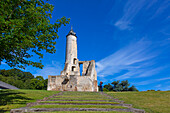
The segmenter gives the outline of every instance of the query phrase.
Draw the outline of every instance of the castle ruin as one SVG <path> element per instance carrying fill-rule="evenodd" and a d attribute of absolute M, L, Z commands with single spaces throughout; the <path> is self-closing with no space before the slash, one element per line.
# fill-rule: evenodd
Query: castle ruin
<path fill-rule="evenodd" d="M 62 72 L 61 70 L 61 75 L 55 76 L 48 75 L 48 85 L 47 90 L 66 91 L 89 91 L 96 92 L 98 91 L 97 78 L 97 74 L 95 68 L 95 62 L 94 60 L 88 61 L 79 61 L 79 59 L 77 57 L 77 38 L 76 34 L 73 30 L 71 27 L 71 29 L 67 36 L 65 37 L 67 38 L 66 45 L 66 54 L 64 70 Z M 83 68 L 81 73 L 80 69 L 80 65 L 82 65 Z"/>

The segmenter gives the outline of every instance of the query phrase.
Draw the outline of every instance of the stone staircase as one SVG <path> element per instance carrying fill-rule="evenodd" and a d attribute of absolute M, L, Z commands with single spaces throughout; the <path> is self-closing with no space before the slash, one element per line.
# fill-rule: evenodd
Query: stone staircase
<path fill-rule="evenodd" d="M 15 113 L 34 112 L 47 112 L 64 111 L 69 113 L 71 111 L 89 111 L 98 112 L 96 113 L 105 112 L 110 113 L 122 112 L 141 113 L 145 113 L 145 111 L 140 109 L 137 109 L 133 108 L 131 104 L 124 104 L 124 102 L 114 98 L 113 97 L 102 92 L 61 92 L 59 93 L 58 93 L 49 97 L 47 97 L 41 100 L 37 100 L 36 102 L 32 103 L 28 103 L 26 107 L 15 109 L 11 109 L 11 113 Z"/>

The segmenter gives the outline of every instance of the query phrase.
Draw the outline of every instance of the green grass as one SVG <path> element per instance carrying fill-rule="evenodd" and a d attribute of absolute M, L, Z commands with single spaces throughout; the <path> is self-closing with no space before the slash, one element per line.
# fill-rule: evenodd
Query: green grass
<path fill-rule="evenodd" d="M 56 111 L 52 112 L 53 111 L 49 112 L 40 112 L 43 113 L 52 113 L 50 112 L 55 113 L 132 113 L 130 112 L 124 112 L 110 111 Z"/>
<path fill-rule="evenodd" d="M 132 104 L 134 108 L 143 109 L 148 113 L 170 113 L 170 91 L 148 91 L 144 92 L 108 92 L 106 93 L 112 96 L 121 100 L 125 101 L 125 103 L 130 104 Z"/>
<path fill-rule="evenodd" d="M 77 95 L 79 96 L 72 95 L 74 96 L 70 95 L 58 95 L 60 96 L 55 96 L 55 98 L 94 98 L 94 96 L 92 95 Z M 95 95 L 95 98 L 100 98 L 107 99 L 107 97 L 105 97 L 102 95 Z"/>
<path fill-rule="evenodd" d="M 48 100 L 102 100 L 111 101 L 113 99 L 109 99 L 105 98 L 107 99 L 103 98 L 94 98 L 96 97 L 92 98 L 75 98 L 77 97 L 73 98 L 74 97 L 70 98 L 51 98 Z"/>
<path fill-rule="evenodd" d="M 58 93 L 57 91 L 53 91 L 39 90 L 0 90 L 0 112 L 8 112 L 12 109 L 21 107 L 25 107 L 26 105 L 26 103 L 35 102 L 36 100 L 43 99 L 45 97 L 51 96 L 52 95 Z"/>
<path fill-rule="evenodd" d="M 110 111 L 56 111 L 52 112 L 53 111 L 49 112 L 40 112 L 43 113 L 52 113 L 50 112 L 55 113 L 132 113 L 130 112 L 124 112 Z"/>
<path fill-rule="evenodd" d="M 145 92 L 107 92 L 107 94 L 124 101 L 128 104 L 132 104 L 134 108 L 143 109 L 148 113 L 169 113 L 170 111 L 170 91 L 149 91 Z M 34 102 L 37 100 L 45 98 L 43 97 L 48 97 L 59 92 L 55 91 L 37 90 L 0 90 L 0 112 L 9 112 L 11 108 L 12 109 L 26 106 L 26 103 Z M 85 101 L 49 101 L 43 103 L 106 103 L 110 104 L 111 103 L 113 104 L 114 102 L 106 102 L 111 99 L 109 99 L 100 95 L 99 93 L 91 92 L 63 92 L 63 95 L 59 96 L 57 97 L 59 98 L 54 98 L 52 99 L 64 100 L 68 100 L 72 99 L 73 100 L 87 100 Z M 44 108 L 42 107 L 49 108 L 53 108 L 51 107 L 58 108 L 70 108 L 68 107 L 75 108 L 113 108 L 118 107 L 125 108 L 121 106 L 97 105 L 97 106 L 94 105 L 39 105 L 34 107 L 39 108 Z M 86 112 L 80 111 L 60 111 L 58 112 L 53 112 L 56 113 L 91 113 L 90 111 Z M 93 113 L 118 113 L 116 112 L 98 112 L 94 111 Z M 94 100 L 106 100 L 105 102 L 100 102 Z M 88 100 L 93 100 L 95 101 L 86 101 Z M 46 113 L 48 112 L 43 112 Z"/>
<path fill-rule="evenodd" d="M 127 109 L 127 107 L 118 106 L 106 105 L 37 105 L 35 106 L 30 107 L 33 108 L 106 108 L 119 109 Z"/>
<path fill-rule="evenodd" d="M 87 96 L 92 95 L 90 96 L 101 95 L 99 93 L 95 92 L 73 92 L 75 91 L 71 92 L 67 91 L 69 92 L 64 92 L 63 95 L 74 96 Z"/>
<path fill-rule="evenodd" d="M 117 102 L 107 102 L 93 101 L 44 101 L 40 103 L 84 103 L 97 104 L 95 103 L 100 104 L 120 104 Z"/>
<path fill-rule="evenodd" d="M 107 100 L 107 101 L 112 99 L 107 98 L 109 97 L 104 96 L 99 93 L 95 92 L 63 92 L 63 95 L 60 95 L 50 99 L 51 100 Z"/>

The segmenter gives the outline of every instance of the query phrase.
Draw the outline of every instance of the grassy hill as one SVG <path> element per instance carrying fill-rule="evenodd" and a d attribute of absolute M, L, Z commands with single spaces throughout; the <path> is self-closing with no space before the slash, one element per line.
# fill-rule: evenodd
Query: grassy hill
<path fill-rule="evenodd" d="M 60 108 L 58 107 L 67 108 L 96 108 L 107 108 L 120 109 L 124 109 L 124 107 L 122 106 L 110 106 L 109 104 L 119 104 L 116 102 L 112 102 L 109 98 L 104 96 L 99 93 L 85 92 L 63 92 L 63 94 L 62 95 L 54 96 L 44 101 L 39 102 L 41 103 L 40 105 L 32 106 L 32 108 Z M 148 91 L 146 92 L 107 92 L 107 94 L 115 98 L 125 101 L 126 104 L 132 104 L 134 108 L 143 109 L 147 112 L 150 113 L 168 113 L 170 110 L 170 101 L 169 103 L 170 97 L 170 91 Z M 27 103 L 34 102 L 37 100 L 45 98 L 43 97 L 48 97 L 55 94 L 60 92 L 55 91 L 37 90 L 0 90 L 0 112 L 9 112 L 11 108 L 12 109 L 16 108 L 25 107 Z M 87 111 L 73 111 L 70 113 L 87 113 Z M 59 111 L 59 113 L 66 113 L 66 111 Z M 88 111 L 91 113 L 91 112 L 95 113 L 97 111 Z M 112 113 L 116 113 L 118 112 L 112 111 L 110 112 Z M 101 104 L 108 104 L 107 106 Z M 48 103 L 50 105 L 45 105 Z M 102 112 L 100 111 L 100 113 L 104 113 Z M 73 101 L 68 101 L 71 100 Z M 92 101 L 87 101 L 90 100 Z"/>
<path fill-rule="evenodd" d="M 134 105 L 132 106 L 139 109 L 143 109 L 148 113 L 170 113 L 170 91 L 145 91 L 141 92 L 108 92 L 106 93 L 116 98 L 120 98 L 118 99 L 125 101 L 125 103 L 130 104 Z"/>
<path fill-rule="evenodd" d="M 8 112 L 12 109 L 21 107 L 25 107 L 26 105 L 26 103 L 34 102 L 39 99 L 44 99 L 42 98 L 47 97 L 49 96 L 57 93 L 56 91 L 52 91 L 40 90 L 0 90 L 0 113 Z"/>

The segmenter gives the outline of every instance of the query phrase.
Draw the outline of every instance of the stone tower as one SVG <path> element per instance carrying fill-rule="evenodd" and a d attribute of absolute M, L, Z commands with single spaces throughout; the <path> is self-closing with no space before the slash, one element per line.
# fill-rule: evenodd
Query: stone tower
<path fill-rule="evenodd" d="M 63 71 L 61 71 L 61 74 L 57 76 L 53 76 L 49 75 L 48 78 L 48 85 L 47 90 L 66 91 L 91 91 L 96 92 L 98 91 L 97 78 L 97 74 L 95 68 L 95 62 L 94 60 L 88 61 L 79 61 L 77 57 L 77 38 L 76 34 L 73 30 L 72 27 L 71 29 L 66 37 L 66 50 L 65 65 Z M 80 65 L 83 65 L 82 74 L 80 70 Z"/>
<path fill-rule="evenodd" d="M 66 51 L 65 64 L 65 68 L 61 73 L 61 75 L 67 75 L 69 77 L 68 75 L 80 75 L 79 69 L 79 65 L 77 57 L 77 38 L 76 34 L 73 30 L 72 27 L 71 29 L 67 36 L 65 37 L 67 38 L 66 41 L 67 39 L 66 44 Z"/>

